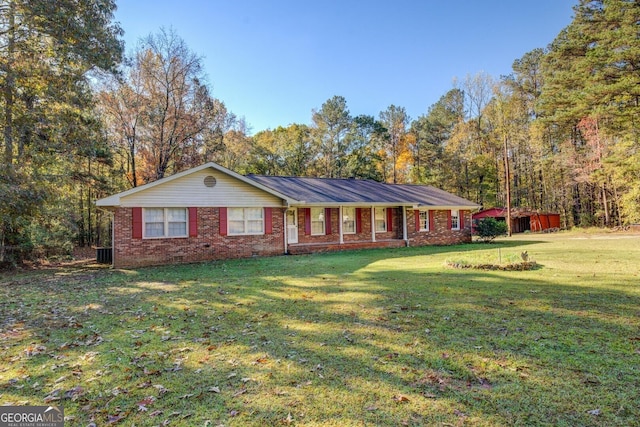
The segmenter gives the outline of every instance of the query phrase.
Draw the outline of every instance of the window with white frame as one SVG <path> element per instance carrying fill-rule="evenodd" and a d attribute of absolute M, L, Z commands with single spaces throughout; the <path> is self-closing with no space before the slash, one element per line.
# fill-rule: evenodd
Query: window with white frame
<path fill-rule="evenodd" d="M 227 220 L 228 224 L 228 235 L 251 235 L 264 234 L 264 210 L 261 208 L 228 208 L 228 216 Z"/>
<path fill-rule="evenodd" d="M 325 208 L 310 208 L 311 222 L 311 235 L 325 235 Z"/>
<path fill-rule="evenodd" d="M 343 223 L 343 230 L 342 228 L 344 234 L 355 234 L 356 230 L 356 209 L 352 207 L 345 207 L 342 209 Z"/>
<path fill-rule="evenodd" d="M 459 210 L 451 210 L 451 229 L 454 230 L 460 230 L 459 214 Z"/>
<path fill-rule="evenodd" d="M 187 237 L 188 219 L 187 208 L 143 208 L 144 213 L 143 217 L 144 225 L 144 238 L 150 238 L 177 237 Z"/>
<path fill-rule="evenodd" d="M 386 208 L 375 208 L 374 214 L 375 216 L 375 231 L 378 232 L 386 232 L 387 230 L 387 212 Z"/>
<path fill-rule="evenodd" d="M 429 231 L 429 211 L 427 210 L 422 210 L 419 212 L 420 230 L 421 231 Z"/>

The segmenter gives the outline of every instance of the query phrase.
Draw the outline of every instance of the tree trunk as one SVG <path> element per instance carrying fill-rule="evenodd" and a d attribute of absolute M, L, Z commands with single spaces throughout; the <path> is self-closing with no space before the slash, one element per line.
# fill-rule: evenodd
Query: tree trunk
<path fill-rule="evenodd" d="M 7 173 L 11 173 L 14 155 L 13 142 L 13 116 L 14 94 L 14 87 L 15 83 L 13 66 L 15 43 L 15 6 L 13 1 L 10 1 L 8 7 L 8 16 L 9 20 L 7 36 L 5 82 L 3 90 L 3 94 L 5 102 L 5 114 L 4 133 L 5 151 L 4 156 L 7 167 Z"/>

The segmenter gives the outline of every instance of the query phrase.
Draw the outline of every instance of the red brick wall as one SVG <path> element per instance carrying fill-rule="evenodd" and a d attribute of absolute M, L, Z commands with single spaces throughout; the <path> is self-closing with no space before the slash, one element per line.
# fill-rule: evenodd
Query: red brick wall
<path fill-rule="evenodd" d="M 284 253 L 284 209 L 272 208 L 273 233 L 269 235 L 245 236 L 222 236 L 219 231 L 219 207 L 197 208 L 198 220 L 198 237 L 151 239 L 132 239 L 132 208 L 117 208 L 114 217 L 114 266 L 119 268 L 194 262 L 223 259 L 279 255 Z M 410 246 L 443 245 L 471 242 L 471 227 L 472 219 L 469 211 L 464 211 L 464 224 L 462 230 L 448 230 L 447 225 L 447 210 L 435 211 L 435 229 L 423 233 L 415 231 L 415 216 L 413 210 L 407 210 L 407 227 Z M 339 209 L 334 207 L 331 211 L 331 235 L 310 236 L 305 234 L 305 217 L 303 208 L 298 210 L 298 223 L 299 243 L 339 243 L 338 220 Z M 362 208 L 362 233 L 343 235 L 346 243 L 371 241 L 371 208 Z M 376 241 L 402 239 L 403 235 L 401 209 L 393 208 L 393 228 L 391 232 L 376 233 Z"/>
<path fill-rule="evenodd" d="M 459 211 L 463 217 L 460 230 L 450 230 L 448 227 L 448 210 L 440 210 L 434 211 L 434 229 L 427 231 L 416 231 L 415 218 L 414 210 L 407 210 L 407 219 L 409 246 L 442 245 L 448 245 L 462 243 L 471 243 L 471 233 L 472 217 L 470 211 Z"/>
<path fill-rule="evenodd" d="M 282 208 L 272 208 L 272 234 L 249 236 L 224 236 L 219 233 L 219 207 L 197 208 L 198 222 L 198 236 L 186 238 L 132 239 L 132 208 L 117 208 L 114 217 L 114 266 L 119 268 L 194 262 L 210 260 L 278 255 L 284 253 L 284 238 L 283 227 L 284 213 Z"/>

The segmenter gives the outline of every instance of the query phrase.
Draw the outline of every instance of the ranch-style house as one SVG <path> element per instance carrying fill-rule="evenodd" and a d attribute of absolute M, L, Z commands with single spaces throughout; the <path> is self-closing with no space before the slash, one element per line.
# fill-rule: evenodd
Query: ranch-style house
<path fill-rule="evenodd" d="M 112 212 L 112 264 L 116 268 L 194 262 L 211 260 L 369 248 L 456 244 L 471 241 L 472 212 L 480 208 L 477 204 L 434 187 L 422 185 L 382 183 L 370 180 L 242 175 L 211 162 L 97 201 L 96 206 Z"/>

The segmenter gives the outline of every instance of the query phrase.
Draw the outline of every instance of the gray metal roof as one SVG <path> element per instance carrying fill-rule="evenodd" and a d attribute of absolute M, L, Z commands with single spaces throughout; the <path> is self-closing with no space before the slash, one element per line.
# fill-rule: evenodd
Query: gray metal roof
<path fill-rule="evenodd" d="M 431 186 L 408 184 L 394 184 L 382 183 L 371 180 L 323 178 L 266 176 L 258 175 L 246 175 L 249 179 L 307 205 L 393 205 L 391 204 L 431 207 L 446 207 L 476 209 L 480 206 L 470 201 Z"/>

